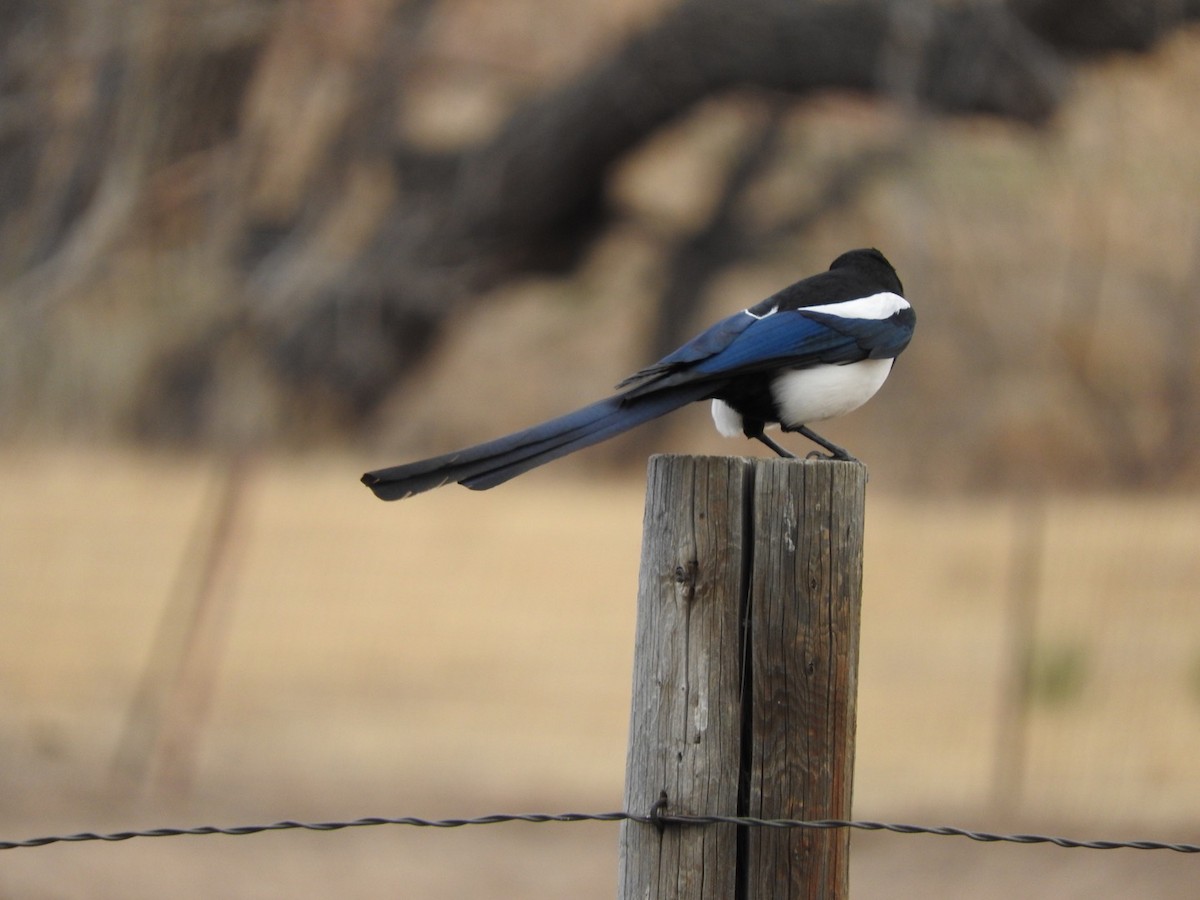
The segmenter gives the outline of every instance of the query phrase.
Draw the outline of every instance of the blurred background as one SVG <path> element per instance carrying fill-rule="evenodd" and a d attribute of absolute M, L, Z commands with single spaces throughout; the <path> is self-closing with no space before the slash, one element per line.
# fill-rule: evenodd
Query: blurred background
<path fill-rule="evenodd" d="M 702 404 L 482 495 L 450 488 L 397 505 L 377 503 L 357 482 L 360 472 L 503 434 L 607 394 L 613 384 L 705 327 L 859 246 L 879 246 L 895 264 L 920 320 L 914 341 L 875 403 L 826 429 L 871 467 L 855 815 L 869 819 L 1195 842 L 1200 835 L 1200 354 L 1200 4 L 1193 0 L 744 0 L 9 0 L 0 7 L 0 684 L 0 839 L 170 825 L 618 809 L 621 804 L 645 458 L 652 452 L 756 454 L 756 446 L 717 437 Z M 508 826 L 438 833 L 386 829 L 65 845 L 2 854 L 0 897 L 406 896 L 612 897 L 617 877 L 615 825 Z M 1162 853 L 1098 854 L 885 835 L 854 837 L 855 896 L 1194 896 L 1195 859 Z"/>

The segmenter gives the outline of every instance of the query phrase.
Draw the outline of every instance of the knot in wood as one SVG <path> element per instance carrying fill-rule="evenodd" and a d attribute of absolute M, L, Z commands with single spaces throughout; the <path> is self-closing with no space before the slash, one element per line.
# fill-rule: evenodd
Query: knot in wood
<path fill-rule="evenodd" d="M 674 570 L 673 579 L 684 598 L 690 601 L 694 597 L 698 571 L 698 561 L 690 560 L 685 563 L 677 565 Z"/>
<path fill-rule="evenodd" d="M 674 572 L 674 579 L 677 584 L 690 586 L 694 585 L 698 568 L 698 561 L 690 559 L 687 563 L 676 565 Z"/>

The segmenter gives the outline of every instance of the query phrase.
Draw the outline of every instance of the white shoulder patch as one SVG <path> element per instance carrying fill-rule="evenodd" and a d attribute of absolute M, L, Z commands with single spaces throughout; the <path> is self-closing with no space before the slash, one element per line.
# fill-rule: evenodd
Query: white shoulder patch
<path fill-rule="evenodd" d="M 778 304 L 777 304 L 762 314 L 757 314 L 748 309 L 743 310 L 744 313 L 755 319 L 763 319 L 777 312 L 778 310 Z"/>
<path fill-rule="evenodd" d="M 817 312 L 847 318 L 883 320 L 911 306 L 905 298 L 890 292 L 884 292 L 853 300 L 830 304 L 802 307 L 799 312 Z"/>

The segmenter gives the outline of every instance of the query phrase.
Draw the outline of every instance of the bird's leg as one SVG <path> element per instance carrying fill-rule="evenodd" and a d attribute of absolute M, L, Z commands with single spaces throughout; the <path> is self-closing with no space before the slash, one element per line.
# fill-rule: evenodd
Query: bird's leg
<path fill-rule="evenodd" d="M 796 459 L 795 455 L 781 446 L 765 434 L 764 429 L 764 423 L 760 422 L 743 422 L 743 432 L 749 438 L 758 440 L 776 453 L 780 458 Z"/>
<path fill-rule="evenodd" d="M 794 454 L 784 448 L 761 431 L 751 436 L 758 440 L 774 451 L 780 458 L 795 459 L 795 454 Z"/>
<path fill-rule="evenodd" d="M 784 425 L 781 430 L 798 433 L 824 448 L 830 452 L 830 456 L 827 457 L 817 451 L 810 453 L 807 458 L 823 458 L 857 462 L 858 460 L 843 448 L 831 442 L 817 434 L 805 425 L 791 426 Z"/>

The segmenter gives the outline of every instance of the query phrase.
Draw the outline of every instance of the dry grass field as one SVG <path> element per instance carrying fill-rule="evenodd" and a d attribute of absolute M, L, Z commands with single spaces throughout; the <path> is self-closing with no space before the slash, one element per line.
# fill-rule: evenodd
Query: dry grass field
<path fill-rule="evenodd" d="M 606 811 L 620 808 L 642 501 L 640 481 L 585 484 L 553 468 L 487 494 L 448 489 L 398 505 L 377 503 L 355 481 L 364 459 L 252 460 L 245 469 L 199 630 L 210 639 L 190 681 L 164 695 L 177 716 L 131 730 L 132 699 L 148 672 L 157 689 L 169 688 L 171 668 L 152 651 L 172 603 L 198 584 L 205 535 L 228 470 L 212 460 L 30 447 L 0 456 L 0 792 L 0 840 L 93 830 L 411 815 L 438 818 L 502 812 Z M 1200 833 L 1200 498 L 1082 497 L 916 500 L 873 488 L 869 499 L 856 807 L 858 817 L 981 828 L 1065 831 L 1073 836 L 1197 841 Z M 513 825 L 452 831 L 379 828 L 59 845 L 0 853 L 0 898 L 613 897 L 618 829 L 605 824 Z M 961 839 L 858 834 L 854 839 L 855 897 L 1194 897 L 1200 859 L 1176 854 L 979 845 Z M 1012 597 L 1031 593 L 1035 601 L 1034 661 L 1022 774 L 997 763 L 1003 727 Z"/>

